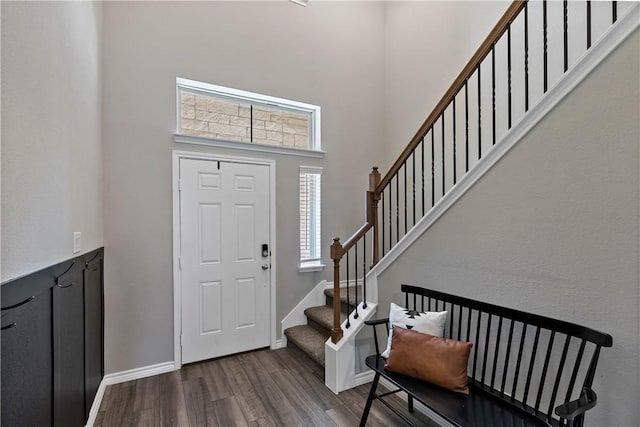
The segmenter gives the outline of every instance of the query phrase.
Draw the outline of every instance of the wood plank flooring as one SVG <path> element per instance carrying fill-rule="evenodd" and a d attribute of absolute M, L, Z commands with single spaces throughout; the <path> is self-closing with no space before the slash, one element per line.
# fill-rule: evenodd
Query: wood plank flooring
<path fill-rule="evenodd" d="M 107 387 L 94 427 L 160 426 L 164 427 L 293 426 L 345 427 L 357 426 L 369 391 L 370 383 L 341 393 L 338 397 L 324 385 L 322 369 L 296 348 L 286 348 L 273 351 L 266 349 L 187 365 L 178 371 L 115 385 Z M 367 426 L 403 426 L 402 420 L 378 402 L 374 402 Z M 433 426 L 437 425 L 416 413 L 413 419 L 417 425 Z M 396 405 L 402 406 L 407 404 L 395 397 Z"/>

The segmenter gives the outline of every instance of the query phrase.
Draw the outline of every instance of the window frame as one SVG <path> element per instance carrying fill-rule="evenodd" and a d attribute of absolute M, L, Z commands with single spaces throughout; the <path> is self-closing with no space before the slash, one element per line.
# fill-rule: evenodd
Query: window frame
<path fill-rule="evenodd" d="M 196 81 L 177 77 L 176 82 L 176 130 L 174 134 L 174 142 L 187 143 L 237 149 L 320 158 L 324 157 L 321 142 L 321 107 L 310 104 L 232 88 Z M 248 142 L 233 141 L 208 137 L 186 135 L 181 133 L 182 127 L 182 105 L 181 96 L 182 92 L 194 93 L 242 102 L 299 113 L 309 114 L 310 120 L 309 133 L 310 147 L 306 149 L 286 146 L 270 145 Z"/>
<path fill-rule="evenodd" d="M 302 194 L 299 192 L 299 232 L 298 241 L 299 263 L 299 272 L 309 272 L 322 271 L 325 266 L 322 259 L 322 179 L 323 167 L 299 166 L 298 187 L 300 192 L 300 181 L 303 174 L 310 175 L 318 175 L 318 189 L 313 207 L 308 207 L 314 215 L 318 211 L 319 218 L 309 222 L 307 232 L 310 237 L 309 240 L 311 243 L 311 235 L 317 234 L 317 245 L 316 249 L 319 256 L 315 259 L 302 260 L 302 217 L 300 213 L 302 209 Z M 317 227 L 313 226 L 317 223 Z M 317 206 L 317 210 L 314 207 Z"/>

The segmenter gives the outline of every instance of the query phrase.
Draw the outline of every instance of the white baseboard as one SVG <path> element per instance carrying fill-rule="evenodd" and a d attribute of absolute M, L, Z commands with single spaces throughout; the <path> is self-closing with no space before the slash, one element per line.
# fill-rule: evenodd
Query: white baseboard
<path fill-rule="evenodd" d="M 375 375 L 374 371 L 370 370 L 364 372 L 356 374 L 354 378 L 354 384 L 356 387 L 365 384 L 372 382 Z"/>
<path fill-rule="evenodd" d="M 106 385 L 110 385 L 143 378 L 155 375 L 166 373 L 175 370 L 175 365 L 173 361 L 171 361 L 128 370 L 106 375 L 103 379 L 103 381 Z"/>
<path fill-rule="evenodd" d="M 171 361 L 128 370 L 106 375 L 102 379 L 91 407 L 86 427 L 93 427 L 107 386 L 147 377 L 161 374 L 173 371 L 175 370 L 175 363 Z"/>
<path fill-rule="evenodd" d="M 275 341 L 275 345 L 271 347 L 271 350 L 275 350 L 279 349 L 284 348 L 288 345 L 287 344 L 286 336 L 281 339 L 279 339 Z"/>
<path fill-rule="evenodd" d="M 90 411 L 86 426 L 84 427 L 93 427 L 94 424 L 97 417 L 106 388 L 106 385 L 103 378 L 100 384 L 93 401 Z"/>

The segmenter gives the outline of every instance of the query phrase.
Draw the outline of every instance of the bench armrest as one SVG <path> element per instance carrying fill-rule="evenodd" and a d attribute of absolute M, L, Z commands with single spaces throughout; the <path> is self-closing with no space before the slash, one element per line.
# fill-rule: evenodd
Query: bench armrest
<path fill-rule="evenodd" d="M 555 413 L 563 419 L 572 420 L 595 406 L 597 402 L 597 396 L 595 392 L 588 387 L 584 387 L 579 398 L 576 400 L 560 405 L 555 408 Z"/>
<path fill-rule="evenodd" d="M 377 326 L 379 325 L 383 325 L 383 324 L 387 326 L 387 334 L 388 332 L 388 326 L 389 320 L 388 318 L 385 318 L 381 319 L 374 319 L 366 321 L 365 320 L 365 324 L 373 327 L 374 339 L 375 346 L 376 352 L 376 356 L 379 358 L 381 355 L 379 349 L 377 333 Z"/>

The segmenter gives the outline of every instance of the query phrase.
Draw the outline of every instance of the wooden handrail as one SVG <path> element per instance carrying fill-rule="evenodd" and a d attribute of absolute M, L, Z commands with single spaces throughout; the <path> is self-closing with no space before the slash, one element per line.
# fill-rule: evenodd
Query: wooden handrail
<path fill-rule="evenodd" d="M 376 187 L 376 194 L 380 195 L 384 189 L 389 183 L 419 144 L 422 138 L 434 124 L 474 72 L 483 59 L 489 54 L 493 46 L 505 32 L 521 11 L 525 7 L 526 1 L 514 0 L 469 61 L 438 103 L 432 112 L 427 118 L 390 169 Z"/>
<path fill-rule="evenodd" d="M 345 253 L 359 241 L 373 226 L 373 224 L 366 222 L 350 237 L 342 245 L 343 253 Z"/>
<path fill-rule="evenodd" d="M 378 215 L 377 210 L 380 197 L 375 194 L 375 190 L 380 180 L 380 174 L 377 166 L 374 166 L 369 177 L 369 185 L 370 189 L 367 193 L 366 204 L 367 204 L 366 215 L 366 221 L 358 230 L 343 243 L 340 245 L 340 249 L 333 249 L 336 241 L 334 237 L 334 244 L 332 244 L 332 260 L 336 257 L 342 258 L 343 255 L 352 247 L 372 228 L 376 229 L 378 220 Z M 377 249 L 377 235 L 374 238 L 374 264 L 378 262 Z"/>

